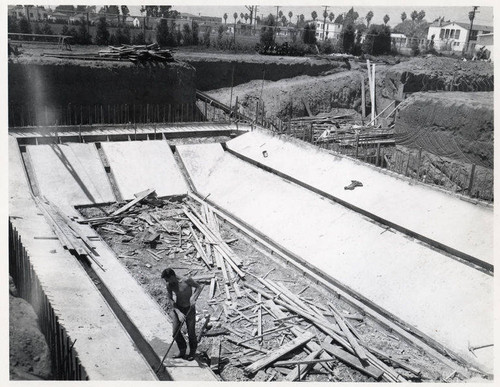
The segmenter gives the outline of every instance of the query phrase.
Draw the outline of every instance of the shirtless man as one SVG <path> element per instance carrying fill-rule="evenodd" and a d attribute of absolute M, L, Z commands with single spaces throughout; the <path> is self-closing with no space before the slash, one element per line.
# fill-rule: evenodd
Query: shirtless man
<path fill-rule="evenodd" d="M 167 283 L 167 307 L 171 311 L 170 315 L 173 325 L 173 335 L 179 349 L 179 354 L 174 357 L 179 358 L 185 358 L 188 360 L 193 360 L 197 349 L 197 340 L 195 328 L 195 320 L 196 312 L 195 305 L 192 299 L 193 292 L 191 288 L 197 288 L 201 285 L 191 278 L 183 279 L 179 279 L 172 268 L 167 268 L 162 273 L 162 277 Z M 186 358 L 186 342 L 180 330 L 181 324 L 185 318 L 188 332 L 190 352 Z"/>

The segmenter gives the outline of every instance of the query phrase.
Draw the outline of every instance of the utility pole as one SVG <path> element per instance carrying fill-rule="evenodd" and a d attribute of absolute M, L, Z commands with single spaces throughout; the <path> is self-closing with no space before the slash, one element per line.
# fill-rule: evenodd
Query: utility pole
<path fill-rule="evenodd" d="M 326 19 L 328 15 L 328 10 L 329 6 L 321 6 L 325 8 L 323 14 L 324 18 L 323 29 L 323 40 L 326 40 L 325 30 L 326 24 Z"/>
<path fill-rule="evenodd" d="M 479 11 L 477 11 L 478 7 L 479 6 L 473 6 L 473 10 L 469 12 L 469 18 L 471 22 L 467 39 L 467 51 L 469 51 L 470 40 L 472 32 L 473 24 L 476 12 L 479 13 Z"/>
<path fill-rule="evenodd" d="M 276 6 L 277 11 L 276 16 L 276 21 L 278 21 L 279 14 L 279 10 L 280 6 Z"/>

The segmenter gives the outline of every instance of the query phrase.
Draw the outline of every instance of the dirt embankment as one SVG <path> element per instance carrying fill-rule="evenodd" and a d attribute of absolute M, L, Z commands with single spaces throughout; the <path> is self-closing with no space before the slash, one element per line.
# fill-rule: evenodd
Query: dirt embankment
<path fill-rule="evenodd" d="M 264 103 L 264 109 L 267 116 L 277 116 L 285 121 L 289 116 L 296 117 L 308 116 L 304 101 L 308 104 L 312 114 L 316 114 L 338 108 L 354 109 L 361 112 L 361 78 L 365 76 L 365 84 L 368 113 L 369 100 L 367 74 L 363 70 L 354 70 L 350 71 L 342 71 L 334 74 L 323 76 L 301 76 L 290 79 L 284 79 L 276 82 L 256 80 L 233 88 L 232 99 L 233 106 L 237 97 L 243 113 L 251 117 L 255 116 L 258 101 L 260 109 Z M 230 104 L 231 94 L 231 88 L 225 88 L 209 91 L 210 95 L 226 104 Z M 381 74 L 386 70 L 381 68 Z"/>
<path fill-rule="evenodd" d="M 257 79 L 271 81 L 277 81 L 282 79 L 291 78 L 303 75 L 316 76 L 326 72 L 345 67 L 344 61 L 336 61 L 322 60 L 311 58 L 277 57 L 254 55 L 205 54 L 197 53 L 176 53 L 176 58 L 193 66 L 196 70 L 196 82 L 197 88 L 203 91 L 224 87 L 237 86 Z"/>
<path fill-rule="evenodd" d="M 437 93 L 415 93 L 407 99 L 404 107 L 398 112 L 395 123 L 396 139 L 397 144 L 413 148 L 422 148 L 434 154 L 480 165 L 489 168 L 493 168 L 493 146 L 494 130 L 493 119 L 494 113 L 493 92 L 439 92 Z"/>
<path fill-rule="evenodd" d="M 42 380 L 51 378 L 51 362 L 49 349 L 44 336 L 41 332 L 38 326 L 37 317 L 32 307 L 28 302 L 21 298 L 17 297 L 17 292 L 13 283 L 12 278 L 10 278 L 9 311 L 10 324 L 9 331 L 9 367 L 11 380 Z"/>
<path fill-rule="evenodd" d="M 45 106 L 55 108 L 66 107 L 70 104 L 87 106 L 100 105 L 120 105 L 173 104 L 192 103 L 195 99 L 195 71 L 193 67 L 183 63 L 149 63 L 142 65 L 136 65 L 130 62 L 102 62 L 78 60 L 66 60 L 51 58 L 22 57 L 9 60 L 8 69 L 8 81 L 9 103 L 14 105 L 37 106 L 44 110 L 40 114 L 44 115 Z"/>
<path fill-rule="evenodd" d="M 436 57 L 430 57 L 426 58 L 418 58 L 407 61 L 394 66 L 387 72 L 385 79 L 384 97 L 401 100 L 404 93 L 411 93 L 423 91 L 462 91 L 466 92 L 483 91 L 493 91 L 493 78 L 494 68 L 492 63 L 477 61 L 462 61 L 454 58 Z"/>

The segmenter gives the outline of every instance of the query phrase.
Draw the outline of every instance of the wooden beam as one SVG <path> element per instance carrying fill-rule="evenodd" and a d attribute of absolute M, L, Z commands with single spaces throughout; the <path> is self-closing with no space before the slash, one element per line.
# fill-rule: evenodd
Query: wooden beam
<path fill-rule="evenodd" d="M 327 362 L 335 359 L 322 359 L 314 360 L 324 351 L 321 349 L 311 353 L 303 360 L 295 364 L 298 364 L 285 378 L 286 381 L 290 381 L 301 380 L 313 366 L 319 362 Z M 281 362 L 280 365 L 284 365 L 285 362 Z M 301 367 L 300 364 L 305 365 L 305 367 Z M 311 363 L 305 363 L 309 361 Z"/>
<path fill-rule="evenodd" d="M 254 374 L 261 369 L 274 362 L 283 356 L 292 351 L 302 346 L 311 340 L 315 335 L 311 333 L 306 333 L 298 337 L 293 340 L 282 346 L 278 349 L 272 352 L 245 368 L 245 372 L 249 374 Z"/>
<path fill-rule="evenodd" d="M 334 356 L 343 362 L 368 375 L 372 377 L 377 380 L 381 378 L 384 372 L 377 368 L 371 365 L 365 365 L 356 357 L 336 346 L 331 344 L 327 341 L 322 343 L 323 348 L 331 355 Z"/>
<path fill-rule="evenodd" d="M 215 337 L 212 342 L 212 346 L 210 356 L 210 365 L 211 369 L 215 372 L 219 372 L 219 366 L 221 350 L 221 338 L 219 337 Z"/>
<path fill-rule="evenodd" d="M 356 353 L 357 356 L 364 361 L 369 360 L 364 350 L 360 345 L 357 340 L 351 332 L 340 314 L 336 309 L 332 303 L 328 302 L 328 304 L 334 315 L 335 320 L 341 329 L 347 339 Z"/>
<path fill-rule="evenodd" d="M 145 198 L 154 192 L 155 192 L 155 189 L 149 189 L 140 193 L 140 195 L 128 203 L 117 210 L 111 214 L 111 216 L 115 216 L 120 214 L 126 211 Z"/>

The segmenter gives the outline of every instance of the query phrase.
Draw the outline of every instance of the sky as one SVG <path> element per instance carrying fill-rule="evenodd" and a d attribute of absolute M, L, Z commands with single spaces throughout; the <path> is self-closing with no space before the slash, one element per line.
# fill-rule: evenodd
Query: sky
<path fill-rule="evenodd" d="M 401 22 L 401 13 L 405 11 L 409 19 L 413 10 L 424 10 L 426 13 L 426 21 L 432 21 L 438 17 L 444 16 L 445 20 L 464 22 L 469 23 L 468 14 L 473 8 L 469 6 L 443 7 L 437 7 L 417 5 L 397 6 L 354 6 L 354 10 L 363 18 L 371 10 L 375 15 L 370 23 L 383 24 L 383 18 L 386 14 L 391 18 L 387 25 L 394 26 Z M 243 4 L 237 4 L 235 5 L 219 5 L 221 6 L 205 5 L 196 6 L 190 5 L 174 5 L 174 9 L 180 12 L 184 12 L 204 16 L 215 16 L 222 17 L 225 12 L 229 15 L 228 22 L 233 20 L 232 16 L 234 12 L 241 13 L 249 13 Z M 321 5 L 293 6 L 281 5 L 280 8 L 287 17 L 290 10 L 293 14 L 292 19 L 296 22 L 296 15 L 304 14 L 307 19 L 311 19 L 311 12 L 315 10 L 321 19 L 325 7 Z M 479 7 L 474 24 L 493 25 L 493 7 Z M 276 14 L 276 6 L 263 5 L 258 7 L 258 15 L 266 16 L 270 13 Z M 336 16 L 349 10 L 350 6 L 346 5 L 344 6 L 328 6 L 328 12 L 333 12 Z M 132 14 L 139 14 L 140 6 L 136 6 L 128 5 Z M 321 4 L 325 5 L 329 2 L 322 2 Z"/>

